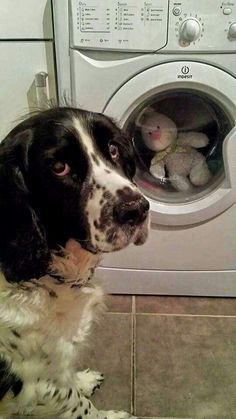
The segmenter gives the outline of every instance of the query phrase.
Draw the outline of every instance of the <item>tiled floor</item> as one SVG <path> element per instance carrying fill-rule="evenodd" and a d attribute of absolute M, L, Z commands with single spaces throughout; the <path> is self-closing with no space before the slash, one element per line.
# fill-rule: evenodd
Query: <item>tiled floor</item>
<path fill-rule="evenodd" d="M 236 419 L 236 299 L 225 298 L 157 297 L 147 296 L 141 297 L 117 296 L 109 296 L 107 301 L 108 311 L 100 325 L 96 327 L 95 336 L 87 353 L 89 359 L 88 366 L 103 371 L 106 377 L 105 383 L 93 398 L 94 404 L 100 409 L 122 409 L 131 411 L 139 418 L 173 418 Z"/>

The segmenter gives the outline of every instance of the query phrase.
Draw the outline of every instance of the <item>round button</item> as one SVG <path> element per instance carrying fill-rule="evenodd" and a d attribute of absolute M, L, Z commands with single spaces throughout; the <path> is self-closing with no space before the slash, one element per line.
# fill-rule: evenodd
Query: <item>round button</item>
<path fill-rule="evenodd" d="M 190 19 L 192 18 L 185 20 L 182 24 L 180 28 L 180 36 L 183 41 L 192 42 L 198 39 L 201 33 L 201 29 L 200 24 L 197 19 Z"/>
<path fill-rule="evenodd" d="M 180 9 L 182 8 L 175 6 L 177 7 L 174 7 L 172 11 L 175 16 L 179 16 L 180 15 L 182 10 Z"/>
<path fill-rule="evenodd" d="M 236 22 L 234 23 L 232 23 L 229 28 L 229 37 L 235 39 L 236 37 Z"/>
<path fill-rule="evenodd" d="M 230 15 L 232 13 L 232 9 L 227 7 L 228 8 L 224 8 L 223 10 L 223 14 L 226 15 Z"/>

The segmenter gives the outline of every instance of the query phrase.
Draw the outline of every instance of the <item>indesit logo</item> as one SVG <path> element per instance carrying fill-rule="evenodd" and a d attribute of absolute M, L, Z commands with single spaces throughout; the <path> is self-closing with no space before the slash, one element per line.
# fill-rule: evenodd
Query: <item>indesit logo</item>
<path fill-rule="evenodd" d="M 181 73 L 183 74 L 178 74 L 177 77 L 179 79 L 192 79 L 193 75 L 192 77 L 192 74 L 189 74 L 190 70 L 190 68 L 188 66 L 184 65 L 181 69 Z"/>
<path fill-rule="evenodd" d="M 182 73 L 184 74 L 188 74 L 189 72 L 189 67 L 185 66 L 183 66 L 181 70 Z"/>

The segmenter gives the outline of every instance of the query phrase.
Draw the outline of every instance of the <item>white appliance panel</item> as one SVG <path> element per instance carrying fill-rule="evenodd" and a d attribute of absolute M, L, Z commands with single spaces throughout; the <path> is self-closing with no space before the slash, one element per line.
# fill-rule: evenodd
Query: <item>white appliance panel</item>
<path fill-rule="evenodd" d="M 72 47 L 95 49 L 131 50 L 132 51 L 154 51 L 164 47 L 167 40 L 168 1 L 164 0 L 152 0 L 148 1 L 140 0 L 115 1 L 111 0 L 86 0 L 82 1 L 78 0 L 71 0 L 71 8 L 72 26 L 71 30 L 72 40 Z"/>
<path fill-rule="evenodd" d="M 102 2 L 98 0 L 71 0 L 71 46 L 77 48 L 109 50 L 140 51 L 148 52 L 161 50 L 176 51 L 180 50 L 185 53 L 192 51 L 236 51 L 236 7 L 235 2 L 223 2 L 219 0 L 197 0 L 183 0 L 179 2 L 163 0 L 152 0 L 148 1 L 140 0 L 128 0 L 123 2 L 119 1 L 106 0 Z"/>
<path fill-rule="evenodd" d="M 224 51 L 236 51 L 236 5 L 235 1 L 226 2 L 219 0 L 183 0 L 178 2 L 170 0 L 169 6 L 168 43 L 166 49 L 170 51 L 180 51 L 186 53 L 192 51 L 205 51 L 209 52 Z M 194 34 L 196 39 L 189 41 L 185 38 L 194 38 Z M 176 9 L 179 13 L 175 13 Z M 186 23 L 188 27 L 186 29 Z"/>
<path fill-rule="evenodd" d="M 1 60 L 0 73 L 1 95 L 2 99 L 0 105 L 0 141 L 4 138 L 7 133 L 23 119 L 32 109 L 36 109 L 37 105 L 37 96 L 35 86 L 35 75 L 42 71 L 48 73 L 49 98 L 56 100 L 56 91 L 54 67 L 53 54 L 53 43 L 50 41 L 46 42 L 42 41 L 38 42 L 17 42 L 11 41 L 9 42 L 0 42 L 0 49 Z"/>
<path fill-rule="evenodd" d="M 236 119 L 235 94 L 236 8 L 236 1 L 224 2 L 220 0 L 179 0 L 153 1 L 129 0 L 119 3 L 115 0 L 92 1 L 67 0 L 64 4 L 54 0 L 55 8 L 62 15 L 58 27 L 57 45 L 67 45 L 60 54 L 60 59 L 64 64 L 59 69 L 64 78 L 59 86 L 61 96 L 67 87 L 71 90 L 72 104 L 95 111 L 104 112 L 113 116 L 122 126 L 132 113 L 142 105 L 152 94 L 157 95 L 168 89 L 192 89 L 209 97 L 232 119 L 232 125 Z M 218 185 L 213 194 L 207 194 L 204 198 L 189 205 L 179 205 L 179 210 L 184 211 L 176 219 L 176 213 L 171 215 L 173 208 L 168 202 L 162 202 L 163 212 L 159 201 L 155 200 L 152 215 L 153 222 L 148 242 L 142 247 L 131 246 L 126 249 L 105 256 L 97 275 L 107 292 L 142 294 L 199 295 L 236 296 L 235 278 L 236 274 L 235 257 L 236 252 L 235 235 L 236 206 L 235 201 L 235 138 L 229 136 L 224 148 L 225 182 Z M 144 28 L 134 15 L 125 16 L 116 10 L 116 5 L 126 8 L 131 5 L 142 8 L 142 4 L 163 6 L 162 21 L 156 21 L 151 34 L 148 31 L 148 19 Z M 202 202 L 206 204 L 206 213 L 197 219 L 185 211 L 199 207 Z M 215 213 L 209 206 L 213 195 L 220 204 Z M 65 4 L 69 4 L 69 19 L 67 19 Z M 224 192 L 230 200 L 218 199 Z M 121 29 L 115 29 L 116 18 L 120 23 Z M 160 221 L 166 210 L 166 222 Z M 131 29 L 126 29 L 125 22 L 130 24 Z M 71 87 L 65 81 L 70 77 Z M 104 35 L 104 24 L 107 24 L 106 30 Z M 70 30 L 70 46 L 68 34 Z M 181 216 L 184 220 L 181 226 Z"/>
<path fill-rule="evenodd" d="M 0 5 L 0 39 L 53 39 L 52 16 L 51 4 L 50 0 L 1 0 Z"/>
<path fill-rule="evenodd" d="M 168 270 L 172 271 L 214 271 L 221 270 L 236 269 L 236 243 L 235 239 L 236 223 L 236 207 L 235 205 L 219 216 L 214 218 L 208 222 L 189 227 L 164 227 L 152 225 L 148 241 L 144 245 L 139 247 L 133 245 L 121 251 L 105 255 L 102 262 L 101 266 L 106 267 L 129 269 L 146 270 L 150 269 L 160 271 Z"/>

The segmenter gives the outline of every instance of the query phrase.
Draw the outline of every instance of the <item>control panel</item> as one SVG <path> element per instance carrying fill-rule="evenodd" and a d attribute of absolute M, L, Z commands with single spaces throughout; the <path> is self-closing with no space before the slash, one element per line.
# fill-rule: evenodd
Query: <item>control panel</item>
<path fill-rule="evenodd" d="M 183 52 L 202 51 L 213 52 L 236 51 L 236 0 L 178 0 L 128 0 L 124 1 L 110 0 L 70 0 L 70 40 L 72 48 L 133 51 L 134 52 L 154 52 L 160 50 L 174 52 L 181 50 Z"/>
<path fill-rule="evenodd" d="M 182 50 L 182 52 L 197 51 L 217 52 L 220 51 L 236 51 L 236 0 L 228 0 L 224 1 L 220 0 L 178 0 L 180 1 L 169 0 L 169 25 L 168 44 L 166 48 L 170 51 Z"/>
<path fill-rule="evenodd" d="M 71 11 L 72 21 L 71 42 L 74 47 L 94 49 L 122 50 L 141 51 L 153 51 L 163 48 L 167 41 L 168 0 L 128 0 L 124 1 L 108 0 L 71 0 Z"/>

